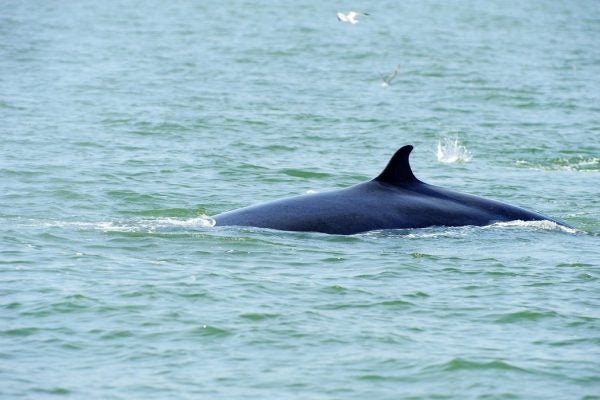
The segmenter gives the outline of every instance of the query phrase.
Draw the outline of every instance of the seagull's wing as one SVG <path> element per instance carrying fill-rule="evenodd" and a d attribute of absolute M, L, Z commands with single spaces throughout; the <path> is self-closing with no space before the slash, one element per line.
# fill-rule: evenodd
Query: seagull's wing
<path fill-rule="evenodd" d="M 365 15 L 367 16 L 370 14 L 363 12 L 355 11 L 351 11 L 348 13 L 348 17 L 351 18 L 356 18 L 356 17 Z"/>
<path fill-rule="evenodd" d="M 356 18 L 359 16 L 365 15 L 369 15 L 369 14 L 361 12 L 354 11 L 350 11 L 346 16 L 347 19 L 349 23 L 355 24 L 359 22 Z"/>
<path fill-rule="evenodd" d="M 336 12 L 337 19 L 340 21 L 346 22 L 348 21 L 347 16 L 340 12 L 338 12 L 337 14 Z"/>
<path fill-rule="evenodd" d="M 383 78 L 383 81 L 387 83 L 391 83 L 391 82 L 397 75 L 399 71 L 399 64 L 394 71 L 389 75 Z"/>

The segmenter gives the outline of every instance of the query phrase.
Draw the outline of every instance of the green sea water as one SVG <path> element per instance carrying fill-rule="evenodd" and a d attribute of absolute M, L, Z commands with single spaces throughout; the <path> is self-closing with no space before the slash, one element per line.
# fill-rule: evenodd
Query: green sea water
<path fill-rule="evenodd" d="M 78 399 L 600 399 L 600 1 L 382 1 L 378 2 L 190 1 L 7 1 L 0 3 L 0 399 L 74 398 Z M 512 223 L 483 227 L 442 228 L 377 232 L 347 236 L 210 226 L 209 215 L 276 198 L 349 186 L 377 176 L 395 150 L 406 143 L 416 146 L 411 159 L 415 175 L 425 182 L 518 205 L 564 220 L 576 229 L 564 229 L 550 223 Z M 369 12 L 354 25 L 339 22 L 334 14 L 355 9 Z M 382 85 L 382 77 L 399 70 L 389 87 Z"/>

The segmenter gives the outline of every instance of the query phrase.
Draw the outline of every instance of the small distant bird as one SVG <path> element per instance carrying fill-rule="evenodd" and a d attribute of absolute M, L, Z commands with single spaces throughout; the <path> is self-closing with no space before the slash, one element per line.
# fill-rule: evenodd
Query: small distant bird
<path fill-rule="evenodd" d="M 350 11 L 346 14 L 342 14 L 344 13 L 339 12 L 336 14 L 338 20 L 344 22 L 348 22 L 352 24 L 355 24 L 359 22 L 356 18 L 359 16 L 366 15 L 370 15 L 367 13 L 354 11 Z"/>
<path fill-rule="evenodd" d="M 392 73 L 386 76 L 383 76 L 381 86 L 384 87 L 388 87 L 391 83 L 398 73 L 400 68 L 399 64 Z"/>

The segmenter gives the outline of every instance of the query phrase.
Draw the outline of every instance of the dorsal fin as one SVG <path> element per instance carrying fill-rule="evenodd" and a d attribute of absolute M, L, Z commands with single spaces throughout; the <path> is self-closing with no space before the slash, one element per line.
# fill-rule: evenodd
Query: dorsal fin
<path fill-rule="evenodd" d="M 399 185 L 420 182 L 414 175 L 409 164 L 409 155 L 413 148 L 413 145 L 406 145 L 401 148 L 393 155 L 385 169 L 373 180 L 383 183 L 394 185 Z"/>

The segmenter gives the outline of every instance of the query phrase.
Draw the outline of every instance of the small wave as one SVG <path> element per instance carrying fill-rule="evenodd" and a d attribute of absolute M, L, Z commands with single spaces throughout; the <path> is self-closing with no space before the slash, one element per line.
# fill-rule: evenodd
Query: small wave
<path fill-rule="evenodd" d="M 149 219 L 143 219 L 132 221 L 76 222 L 66 221 L 46 221 L 38 225 L 45 228 L 72 228 L 82 230 L 100 230 L 106 232 L 125 232 L 129 233 L 136 232 L 167 232 L 171 231 L 208 228 L 213 227 L 216 222 L 211 218 L 205 215 L 193 218 L 174 218 L 170 217 Z"/>
<path fill-rule="evenodd" d="M 310 171 L 295 169 L 284 169 L 282 172 L 287 175 L 295 177 L 304 178 L 325 178 L 330 176 L 330 174 L 318 172 Z"/>
<path fill-rule="evenodd" d="M 538 311 L 524 310 L 522 311 L 513 312 L 499 316 L 496 320 L 496 322 L 501 323 L 518 323 L 523 322 L 536 321 L 545 318 L 551 318 L 560 316 L 556 312 L 552 311 Z"/>
<path fill-rule="evenodd" d="M 595 172 L 600 171 L 600 158 L 595 157 L 589 158 L 585 158 L 581 156 L 576 156 L 578 157 L 564 158 L 549 160 L 544 163 L 536 163 L 525 160 L 517 160 L 515 165 L 519 166 L 545 170 L 557 170 L 580 171 L 588 171 Z"/>
<path fill-rule="evenodd" d="M 445 138 L 438 141 L 436 154 L 439 162 L 448 163 L 462 163 L 471 161 L 472 155 L 460 141 L 456 138 Z"/>
<path fill-rule="evenodd" d="M 193 329 L 189 332 L 194 336 L 207 336 L 220 337 L 229 336 L 232 332 L 226 329 L 208 325 L 203 325 Z"/>
<path fill-rule="evenodd" d="M 418 228 L 408 228 L 392 229 L 376 230 L 359 233 L 353 236 L 346 236 L 349 237 L 376 238 L 389 237 L 398 237 L 410 239 L 425 239 L 448 238 L 457 238 L 466 236 L 475 229 L 480 227 L 471 225 L 463 226 L 441 226 L 437 226 Z"/>
<path fill-rule="evenodd" d="M 448 238 L 457 238 L 467 236 L 472 230 L 478 228 L 473 226 L 460 226 L 458 227 L 443 227 L 421 228 L 414 229 L 411 233 L 405 234 L 404 236 L 409 239 L 425 239 Z"/>
<path fill-rule="evenodd" d="M 578 233 L 578 230 L 576 229 L 561 225 L 555 222 L 547 220 L 536 220 L 532 221 L 514 220 L 515 221 L 499 222 L 489 225 L 483 228 L 510 228 L 514 227 L 523 228 L 532 228 L 537 230 L 560 231 L 573 234 Z"/>
<path fill-rule="evenodd" d="M 371 308 L 381 307 L 382 306 L 397 309 L 401 309 L 408 308 L 414 306 L 412 302 L 400 299 L 392 299 L 394 300 L 389 300 L 377 302 L 370 302 L 366 303 L 358 302 L 330 303 L 321 305 L 317 307 L 318 309 L 329 310 L 354 309 Z"/>
<path fill-rule="evenodd" d="M 512 371 L 527 372 L 527 370 L 502 360 L 480 361 L 471 360 L 459 358 L 455 358 L 437 367 L 442 370 L 449 371 L 472 370 L 499 370 Z"/>
<path fill-rule="evenodd" d="M 61 387 L 54 387 L 52 388 L 37 388 L 33 389 L 35 392 L 44 394 L 48 394 L 54 396 L 63 396 L 72 394 L 71 390 Z"/>
<path fill-rule="evenodd" d="M 116 223 L 112 222 L 104 223 L 100 223 L 98 227 L 103 231 L 124 232 L 147 232 L 166 231 L 186 229 L 193 229 L 213 227 L 216 222 L 211 218 L 207 216 L 200 216 L 200 217 L 184 219 L 180 218 L 169 218 L 145 219 L 137 221 L 125 223 Z"/>
<path fill-rule="evenodd" d="M 41 329 L 34 327 L 25 327 L 21 328 L 17 328 L 1 331 L 0 332 L 0 336 L 10 336 L 23 337 L 33 335 L 41 331 L 39 330 Z"/>
<path fill-rule="evenodd" d="M 240 317 L 251 321 L 259 321 L 276 318 L 279 317 L 279 314 L 269 313 L 253 312 L 249 312 L 251 313 L 246 313 L 240 314 Z"/>
<path fill-rule="evenodd" d="M 459 238 L 467 236 L 482 229 L 499 229 L 522 228 L 546 231 L 558 231 L 572 234 L 581 233 L 582 231 L 576 229 L 561 225 L 555 222 L 547 220 L 538 220 L 532 221 L 515 220 L 504 222 L 497 222 L 489 225 L 481 226 L 472 225 L 458 226 L 437 226 L 422 228 L 379 230 L 361 233 L 356 236 L 381 238 L 382 237 L 392 237 L 397 236 L 409 239 L 426 239 L 449 238 Z M 422 257 L 433 257 L 416 253 L 411 255 L 415 258 Z"/>

